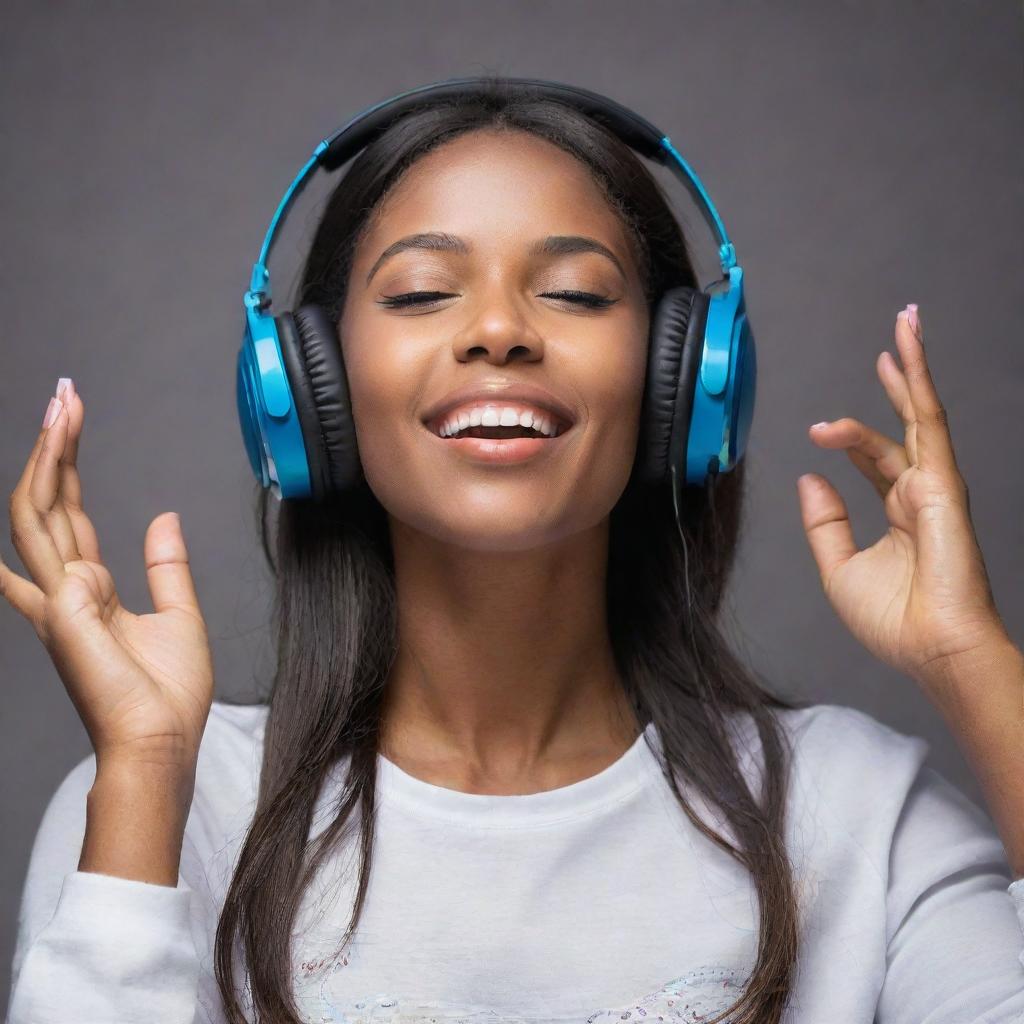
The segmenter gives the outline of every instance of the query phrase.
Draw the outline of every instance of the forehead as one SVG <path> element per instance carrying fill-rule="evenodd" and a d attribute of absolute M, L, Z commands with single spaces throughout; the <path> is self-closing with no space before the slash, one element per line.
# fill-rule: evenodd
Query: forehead
<path fill-rule="evenodd" d="M 362 240 L 364 250 L 410 231 L 442 230 L 486 244 L 487 240 L 533 239 L 543 234 L 591 234 L 622 250 L 628 250 L 627 235 L 621 221 L 587 166 L 556 145 L 525 131 L 478 130 L 456 137 L 419 158 L 387 193 L 370 220 Z"/>

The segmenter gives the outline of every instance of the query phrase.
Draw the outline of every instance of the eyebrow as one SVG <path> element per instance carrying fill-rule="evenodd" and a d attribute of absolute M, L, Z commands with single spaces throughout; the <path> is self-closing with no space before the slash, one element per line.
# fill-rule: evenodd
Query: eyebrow
<path fill-rule="evenodd" d="M 462 238 L 442 232 L 425 232 L 406 236 L 389 245 L 376 260 L 366 277 L 367 286 L 376 272 L 386 260 L 403 251 L 412 249 L 449 252 L 466 255 L 473 250 Z M 530 255 L 565 255 L 587 252 L 597 253 L 611 260 L 625 281 L 626 274 L 619 259 L 607 246 L 589 236 L 569 235 L 551 235 L 533 244 L 528 251 Z"/>

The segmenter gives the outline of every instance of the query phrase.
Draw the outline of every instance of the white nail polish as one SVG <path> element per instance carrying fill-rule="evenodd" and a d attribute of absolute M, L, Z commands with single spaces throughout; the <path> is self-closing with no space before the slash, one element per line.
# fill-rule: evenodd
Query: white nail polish
<path fill-rule="evenodd" d="M 55 394 L 57 398 L 62 400 L 66 405 L 74 396 L 75 392 L 73 379 L 69 377 L 59 377 Z M 66 389 L 67 395 L 62 394 Z"/>

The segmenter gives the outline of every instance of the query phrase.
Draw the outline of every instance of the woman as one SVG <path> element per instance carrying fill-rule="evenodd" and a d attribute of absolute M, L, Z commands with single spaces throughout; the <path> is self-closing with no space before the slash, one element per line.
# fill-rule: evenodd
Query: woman
<path fill-rule="evenodd" d="M 848 417 L 811 433 L 813 441 L 847 451 L 883 495 L 893 529 L 871 549 L 855 550 L 841 497 L 820 476 L 800 478 L 802 520 L 831 603 L 859 640 L 934 696 L 976 760 L 1002 834 L 924 761 L 927 746 L 847 707 L 800 705 L 770 693 L 731 655 L 716 618 L 739 535 L 743 466 L 686 491 L 678 532 L 667 490 L 634 479 L 652 302 L 671 286 L 698 287 L 686 242 L 658 186 L 630 149 L 589 117 L 551 100 L 495 89 L 486 97 L 423 107 L 368 144 L 329 198 L 298 292 L 338 326 L 364 478 L 357 490 L 324 503 L 281 502 L 274 555 L 266 490 L 259 491 L 263 541 L 278 582 L 279 662 L 268 705 L 213 702 L 212 664 L 177 516 L 157 516 L 146 533 L 145 558 L 156 614 L 136 617 L 121 608 L 83 511 L 75 462 L 84 413 L 74 390 L 37 442 L 11 502 L 16 547 L 36 583 L 3 569 L 3 592 L 45 641 L 97 751 L 73 770 L 50 803 L 32 854 L 15 963 L 12 1022 L 66 1020 L 69 1001 L 82 1019 L 240 1022 L 254 1009 L 264 1021 L 813 1021 L 1015 1020 L 1024 1009 L 1024 859 L 1020 728 L 1013 732 L 1024 665 L 994 606 L 914 316 L 900 314 L 895 337 L 903 369 L 883 353 L 877 371 L 908 431 L 903 445 Z M 462 439 L 540 430 L 548 439 L 519 443 Z"/>

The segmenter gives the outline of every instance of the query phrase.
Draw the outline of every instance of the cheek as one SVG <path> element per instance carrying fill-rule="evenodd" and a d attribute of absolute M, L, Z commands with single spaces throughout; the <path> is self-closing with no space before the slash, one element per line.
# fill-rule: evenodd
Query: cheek
<path fill-rule="evenodd" d="M 646 379 L 648 354 L 647 335 L 643 334 L 636 337 L 631 344 L 624 347 L 618 362 L 617 371 L 620 386 L 615 389 L 615 400 L 622 410 L 623 417 L 634 434 L 638 426 Z"/>
<path fill-rule="evenodd" d="M 580 382 L 580 390 L 588 396 L 589 428 L 599 442 L 596 456 L 606 463 L 628 459 L 628 449 L 635 447 L 644 392 L 647 364 L 647 337 L 637 331 L 624 340 L 620 335 L 598 350 L 587 364 L 586 378 Z"/>
<path fill-rule="evenodd" d="M 373 489 L 376 481 L 391 476 L 400 477 L 410 456 L 414 431 L 423 429 L 417 420 L 417 410 L 422 404 L 420 390 L 428 372 L 426 348 L 379 335 L 374 337 L 372 343 L 364 340 L 364 334 L 354 334 L 359 341 L 343 342 L 343 352 L 351 406 L 360 458 L 368 482 Z"/>

